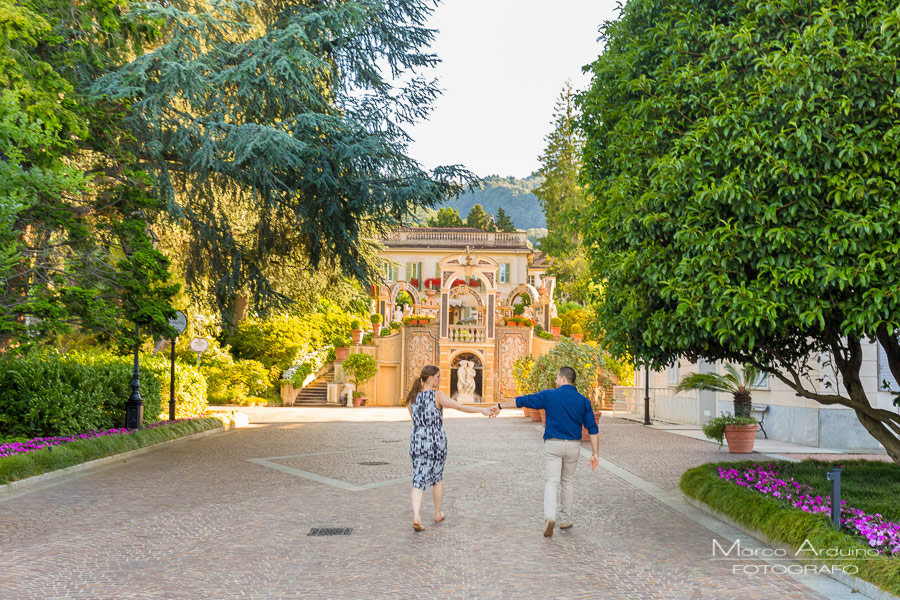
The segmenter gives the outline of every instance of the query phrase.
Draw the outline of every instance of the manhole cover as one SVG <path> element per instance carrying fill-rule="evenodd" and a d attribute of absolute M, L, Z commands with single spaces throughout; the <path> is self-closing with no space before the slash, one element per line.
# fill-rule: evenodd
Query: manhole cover
<path fill-rule="evenodd" d="M 386 465 L 390 464 L 388 462 L 380 461 L 372 461 L 368 462 L 364 462 L 358 463 L 358 464 L 366 466 L 377 466 Z"/>
<path fill-rule="evenodd" d="M 308 534 L 308 536 L 325 536 L 346 535 L 350 535 L 352 531 L 352 528 L 325 528 L 313 527 Z"/>

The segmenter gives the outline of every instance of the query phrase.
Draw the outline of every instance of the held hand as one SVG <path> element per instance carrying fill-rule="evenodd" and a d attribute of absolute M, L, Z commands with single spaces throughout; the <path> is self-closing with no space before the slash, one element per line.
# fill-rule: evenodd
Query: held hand
<path fill-rule="evenodd" d="M 489 417 L 494 417 L 493 412 L 491 409 L 485 408 L 481 408 L 480 411 L 483 415 Z"/>
<path fill-rule="evenodd" d="M 500 410 L 495 404 L 489 411 L 489 415 L 492 419 L 493 418 L 499 415 Z"/>
<path fill-rule="evenodd" d="M 590 459 L 590 463 L 591 469 L 593 472 L 598 467 L 599 463 L 599 459 L 597 456 L 593 455 Z"/>

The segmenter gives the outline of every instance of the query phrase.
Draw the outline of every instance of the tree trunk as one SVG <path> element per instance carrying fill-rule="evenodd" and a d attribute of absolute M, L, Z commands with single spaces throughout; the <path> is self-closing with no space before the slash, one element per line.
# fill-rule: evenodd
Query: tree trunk
<path fill-rule="evenodd" d="M 249 296 L 245 295 L 235 297 L 233 312 L 232 313 L 232 322 L 235 328 L 244 320 L 246 319 L 249 305 Z"/>
<path fill-rule="evenodd" d="M 734 401 L 734 413 L 736 417 L 747 417 L 751 416 L 751 395 L 749 391 L 745 390 L 740 390 L 733 395 Z"/>
<path fill-rule="evenodd" d="M 882 422 L 860 411 L 856 411 L 857 418 L 866 430 L 877 440 L 883 445 L 888 455 L 896 463 L 900 463 L 900 439 L 884 426 Z"/>

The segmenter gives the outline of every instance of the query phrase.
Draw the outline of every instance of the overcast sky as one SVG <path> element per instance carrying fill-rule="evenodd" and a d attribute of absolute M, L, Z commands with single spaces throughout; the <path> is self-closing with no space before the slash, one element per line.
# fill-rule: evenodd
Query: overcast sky
<path fill-rule="evenodd" d="M 615 0 L 444 0 L 434 14 L 428 26 L 438 30 L 432 49 L 443 61 L 435 70 L 443 90 L 428 121 L 409 130 L 415 141 L 410 146 L 411 155 L 428 168 L 441 164 L 462 164 L 480 176 L 495 174 L 525 177 L 538 168 L 537 159 L 544 147 L 544 136 L 549 133 L 553 106 L 567 79 L 571 79 L 577 89 L 584 89 L 590 80 L 580 69 L 599 55 L 598 28 L 603 21 L 615 18 Z"/>

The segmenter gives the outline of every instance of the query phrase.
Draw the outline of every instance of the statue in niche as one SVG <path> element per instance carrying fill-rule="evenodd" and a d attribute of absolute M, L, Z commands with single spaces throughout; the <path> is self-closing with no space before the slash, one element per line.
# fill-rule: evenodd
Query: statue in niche
<path fill-rule="evenodd" d="M 457 373 L 458 377 L 457 382 L 457 402 L 464 403 L 470 403 L 475 401 L 475 370 L 473 361 L 461 360 Z"/>
<path fill-rule="evenodd" d="M 404 317 L 403 312 L 400 307 L 400 305 L 396 305 L 393 312 L 392 317 L 392 321 L 398 322 L 402 321 L 403 315 Z"/>
<path fill-rule="evenodd" d="M 523 314 L 524 317 L 530 319 L 530 320 L 534 320 L 534 311 L 531 305 L 529 305 L 525 307 Z"/>

